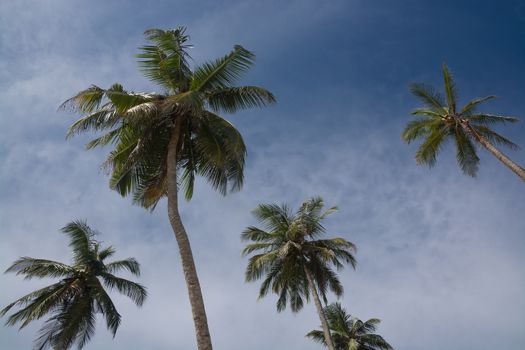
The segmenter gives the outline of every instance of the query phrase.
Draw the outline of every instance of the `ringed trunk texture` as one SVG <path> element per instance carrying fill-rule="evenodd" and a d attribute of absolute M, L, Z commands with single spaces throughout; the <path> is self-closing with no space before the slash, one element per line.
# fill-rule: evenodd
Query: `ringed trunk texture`
<path fill-rule="evenodd" d="M 212 350 L 212 346 L 203 299 L 191 248 L 189 240 L 181 219 L 178 208 L 177 168 L 177 163 L 176 159 L 179 140 L 179 123 L 177 121 L 168 147 L 167 158 L 167 184 L 168 216 L 179 248 L 185 280 L 187 285 L 196 333 L 197 345 L 198 350 Z"/>
<path fill-rule="evenodd" d="M 467 127 L 467 132 L 473 136 L 477 141 L 512 171 L 521 178 L 522 181 L 525 181 L 525 169 L 520 166 L 514 162 L 508 157 L 500 151 L 490 142 L 484 137 L 476 132 L 471 127 Z"/>
<path fill-rule="evenodd" d="M 328 323 L 319 298 L 312 276 L 309 270 L 305 267 L 304 269 L 308 282 L 309 287 L 312 293 L 319 317 L 320 318 L 326 344 L 329 350 L 335 350 Z"/>

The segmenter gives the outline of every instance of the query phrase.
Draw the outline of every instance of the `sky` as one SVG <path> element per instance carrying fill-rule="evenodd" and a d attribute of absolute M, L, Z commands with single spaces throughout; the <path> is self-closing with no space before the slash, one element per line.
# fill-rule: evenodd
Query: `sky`
<path fill-rule="evenodd" d="M 240 232 L 256 222 L 249 212 L 259 203 L 288 203 L 295 207 L 313 195 L 321 195 L 328 206 L 337 205 L 341 210 L 326 221 L 328 235 L 344 237 L 357 245 L 357 268 L 339 272 L 346 293 L 340 301 L 351 314 L 363 319 L 375 317 L 383 320 L 378 331 L 396 350 L 525 349 L 525 184 L 487 152 L 480 149 L 480 172 L 475 179 L 464 176 L 456 166 L 453 145 L 444 146 L 434 169 L 418 166 L 413 158 L 418 144 L 404 145 L 400 135 L 418 101 L 408 92 L 408 83 L 416 81 L 441 87 L 440 65 L 445 62 L 452 69 L 459 88 L 460 101 L 492 94 L 500 97 L 485 106 L 488 112 L 521 117 L 522 123 L 496 128 L 523 148 L 506 153 L 519 164 L 525 164 L 525 1 L 370 1 L 358 0 L 336 1 L 132 1 L 8 0 L 0 2 L 0 236 L 0 269 L 5 269 L 21 255 L 70 262 L 67 238 L 58 231 L 72 219 L 84 219 L 101 233 L 99 239 L 118 248 L 117 258 L 137 257 L 143 269 L 138 281 L 148 287 L 149 298 L 140 310 L 126 298 L 112 293 L 123 321 L 114 340 L 101 320 L 87 349 L 195 349 L 195 340 L 190 309 L 176 244 L 168 223 L 164 201 L 150 214 L 109 189 L 107 175 L 99 168 L 108 149 L 86 152 L 83 147 L 93 134 L 65 140 L 65 131 L 78 115 L 56 110 L 60 103 L 93 83 L 106 88 L 117 81 L 132 91 L 160 91 L 139 73 L 134 55 L 144 42 L 144 29 L 186 26 L 194 48 L 190 51 L 195 64 L 223 56 L 237 43 L 257 53 L 256 67 L 239 83 L 268 87 L 277 97 L 277 105 L 226 116 L 241 132 L 249 149 L 243 191 L 223 197 L 199 180 L 192 202 L 181 202 L 182 215 L 193 247 L 215 349 L 281 349 L 300 350 L 320 349 L 304 335 L 321 324 L 311 303 L 300 312 L 276 312 L 274 294 L 257 301 L 258 283 L 245 284 L 243 275 L 247 260 L 241 256 Z M 11 274 L 0 275 L 0 307 L 52 280 L 25 280 Z M 20 331 L 15 327 L 0 327 L 0 349 L 29 349 L 42 322 L 38 321 Z"/>

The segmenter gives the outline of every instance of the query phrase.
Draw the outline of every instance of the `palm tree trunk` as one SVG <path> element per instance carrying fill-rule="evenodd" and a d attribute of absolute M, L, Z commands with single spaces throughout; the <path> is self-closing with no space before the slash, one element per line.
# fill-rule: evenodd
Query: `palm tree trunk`
<path fill-rule="evenodd" d="M 305 266 L 304 269 L 308 282 L 309 287 L 311 291 L 317 310 L 319 317 L 320 318 L 326 344 L 329 350 L 335 350 L 335 349 L 329 328 L 325 313 L 324 313 L 319 296 L 311 274 L 309 270 Z"/>
<path fill-rule="evenodd" d="M 197 341 L 197 348 L 200 350 L 212 350 L 212 346 L 203 299 L 193 257 L 189 240 L 181 219 L 178 209 L 177 167 L 177 163 L 176 159 L 179 140 L 180 121 L 177 121 L 168 147 L 167 158 L 167 184 L 168 214 L 169 220 L 175 235 L 181 257 L 183 270 L 187 286 L 193 317 Z"/>
<path fill-rule="evenodd" d="M 466 131 L 470 134 L 484 147 L 491 153 L 500 161 L 521 178 L 522 181 L 525 181 L 525 169 L 521 167 L 500 151 L 489 141 L 484 137 L 478 133 L 470 126 L 466 126 L 467 130 Z"/>

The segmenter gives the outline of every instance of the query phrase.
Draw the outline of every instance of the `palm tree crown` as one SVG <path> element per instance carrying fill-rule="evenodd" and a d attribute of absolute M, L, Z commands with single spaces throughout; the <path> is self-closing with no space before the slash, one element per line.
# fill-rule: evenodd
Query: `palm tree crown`
<path fill-rule="evenodd" d="M 25 276 L 25 279 L 38 278 L 62 278 L 58 282 L 23 296 L 0 311 L 0 317 L 16 306 L 21 309 L 9 317 L 6 324 L 11 326 L 20 323 L 20 330 L 33 321 L 50 314 L 50 316 L 41 329 L 35 343 L 35 348 L 42 349 L 52 348 L 61 350 L 70 348 L 76 341 L 80 349 L 91 339 L 95 330 L 96 314 L 100 313 L 104 315 L 108 329 L 115 335 L 121 321 L 121 317 L 105 289 L 114 289 L 127 296 L 139 306 L 142 305 L 147 295 L 145 288 L 139 284 L 113 275 L 124 269 L 136 276 L 140 275 L 140 264 L 133 258 L 109 262 L 105 261 L 116 252 L 112 246 L 103 248 L 95 238 L 96 232 L 81 221 L 73 221 L 61 230 L 70 237 L 70 246 L 73 252 L 73 265 L 48 260 L 23 257 L 14 262 L 6 271 Z"/>
<path fill-rule="evenodd" d="M 275 101 L 274 96 L 267 90 L 254 86 L 237 87 L 233 85 L 254 63 L 255 55 L 237 44 L 229 54 L 214 61 L 205 63 L 192 69 L 189 64 L 188 39 L 183 26 L 173 30 L 150 29 L 145 32 L 145 37 L 153 44 L 143 46 L 138 57 L 144 75 L 162 88 L 163 93 L 138 93 L 126 91 L 120 84 L 115 84 L 107 90 L 94 85 L 80 92 L 60 107 L 65 108 L 70 107 L 85 115 L 70 127 L 68 136 L 85 131 L 106 131 L 106 133 L 87 144 L 88 149 L 113 143 L 115 147 L 104 164 L 111 170 L 110 186 L 122 195 L 133 194 L 135 202 L 151 209 L 167 192 L 167 158 L 170 140 L 177 134 L 176 157 L 177 167 L 182 173 L 180 181 L 188 200 L 192 197 L 195 178 L 197 174 L 205 177 L 214 187 L 224 194 L 229 190 L 237 190 L 242 186 L 244 159 L 246 151 L 242 137 L 232 124 L 215 113 L 222 112 L 235 112 L 243 109 L 265 106 Z"/>
<path fill-rule="evenodd" d="M 343 289 L 338 277 L 332 268 L 341 269 L 347 262 L 354 268 L 356 263 L 354 256 L 355 246 L 350 242 L 342 238 L 316 239 L 326 232 L 321 222 L 327 215 L 336 211 L 336 206 L 323 212 L 324 201 L 318 196 L 305 202 L 294 215 L 288 206 L 284 205 L 266 204 L 259 205 L 253 212 L 254 216 L 265 226 L 266 230 L 255 227 L 249 227 L 242 233 L 242 240 L 255 242 L 246 246 L 243 251 L 243 255 L 260 252 L 250 258 L 245 275 L 247 281 L 254 281 L 265 277 L 260 289 L 259 298 L 264 297 L 270 290 L 279 295 L 277 306 L 278 311 L 284 310 L 289 302 L 292 311 L 297 312 L 303 307 L 304 299 L 309 300 L 310 293 L 307 272 L 311 273 L 317 289 L 326 302 L 326 292 L 330 290 L 338 296 L 342 295 Z"/>
<path fill-rule="evenodd" d="M 472 100 L 460 109 L 457 102 L 457 90 L 452 76 L 447 66 L 443 64 L 442 69 L 444 83 L 445 97 L 424 84 L 415 83 L 410 86 L 410 91 L 424 103 L 425 107 L 416 109 L 411 113 L 418 118 L 409 122 L 403 132 L 402 137 L 405 142 L 409 143 L 417 139 L 424 139 L 416 154 L 416 160 L 418 164 L 425 164 L 431 167 L 435 164 L 437 155 L 446 140 L 453 139 L 456 146 L 456 156 L 458 164 L 463 172 L 470 176 L 475 176 L 478 170 L 479 159 L 475 145 L 480 144 L 492 153 L 507 166 L 525 180 L 525 171 L 496 149 L 492 144 L 507 146 L 513 149 L 519 148 L 513 142 L 494 131 L 488 126 L 495 124 L 513 123 L 519 120 L 514 117 L 496 115 L 478 112 L 477 109 L 480 104 L 496 96 L 489 96 Z"/>
<path fill-rule="evenodd" d="M 324 308 L 336 350 L 394 350 L 380 335 L 375 334 L 376 329 L 381 320 L 373 318 L 364 322 L 355 317 L 351 317 L 341 305 L 340 303 L 333 303 Z M 326 345 L 322 330 L 313 330 L 306 335 L 315 341 Z"/>

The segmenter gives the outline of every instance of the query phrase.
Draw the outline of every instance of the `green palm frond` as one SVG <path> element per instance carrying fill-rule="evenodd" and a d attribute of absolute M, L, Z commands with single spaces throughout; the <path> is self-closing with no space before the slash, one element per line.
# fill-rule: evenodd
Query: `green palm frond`
<path fill-rule="evenodd" d="M 483 125 L 471 125 L 471 128 L 478 134 L 482 136 L 488 140 L 492 143 L 508 147 L 511 149 L 519 149 L 519 146 L 503 136 L 499 134 L 487 127 Z"/>
<path fill-rule="evenodd" d="M 141 285 L 137 283 L 121 278 L 120 278 L 108 273 L 102 273 L 101 276 L 105 285 L 111 289 L 117 289 L 120 293 L 125 295 L 129 297 L 133 302 L 139 306 L 141 306 L 147 297 L 147 293 L 145 288 Z"/>
<path fill-rule="evenodd" d="M 238 111 L 258 107 L 265 107 L 276 102 L 275 98 L 272 93 L 267 90 L 266 89 L 254 86 L 245 86 L 241 87 L 236 87 L 222 88 L 214 91 L 208 95 L 207 102 L 212 110 L 218 112 L 222 111 L 230 113 L 234 113 Z"/>
<path fill-rule="evenodd" d="M 453 114 L 456 113 L 456 109 L 457 93 L 456 88 L 453 77 L 448 68 L 444 63 L 442 69 L 444 84 L 449 112 Z"/>
<path fill-rule="evenodd" d="M 425 141 L 421 144 L 416 153 L 416 160 L 418 164 L 423 164 L 427 165 L 431 167 L 435 165 L 437 155 L 445 140 L 448 135 L 449 131 L 446 127 L 441 127 L 432 129 Z"/>
<path fill-rule="evenodd" d="M 114 247 L 110 246 L 109 246 L 99 251 L 98 255 L 98 259 L 101 261 L 103 261 L 109 257 L 115 254 L 116 251 Z"/>
<path fill-rule="evenodd" d="M 239 45 L 235 45 L 233 50 L 227 55 L 212 62 L 207 62 L 196 68 L 193 74 L 191 86 L 191 90 L 199 91 L 203 92 L 208 91 L 213 91 L 230 87 L 245 73 L 249 70 L 254 63 L 255 55 L 251 52 Z"/>
<path fill-rule="evenodd" d="M 415 83 L 410 85 L 410 91 L 424 103 L 428 107 L 433 111 L 437 113 L 442 113 L 440 112 L 446 111 L 444 101 L 442 95 L 436 92 L 430 87 L 424 84 Z"/>
<path fill-rule="evenodd" d="M 136 276 L 140 276 L 140 265 L 135 258 L 129 258 L 128 259 L 122 260 L 114 261 L 110 263 L 106 264 L 106 268 L 107 272 L 113 274 L 122 270 L 126 270 Z"/>
<path fill-rule="evenodd" d="M 69 245 L 73 251 L 74 260 L 76 264 L 87 264 L 96 258 L 93 253 L 94 239 L 96 233 L 89 227 L 85 221 L 78 220 L 67 224 L 67 225 L 60 230 L 70 237 L 70 243 Z"/>
<path fill-rule="evenodd" d="M 25 275 L 25 279 L 38 278 L 43 278 L 68 277 L 74 272 L 74 268 L 63 263 L 42 259 L 36 259 L 28 257 L 21 257 L 12 264 L 5 272 L 14 272 L 18 275 Z"/>
<path fill-rule="evenodd" d="M 144 75 L 152 81 L 172 91 L 182 91 L 187 88 L 191 74 L 188 62 L 189 56 L 186 50 L 191 47 L 187 42 L 189 38 L 185 33 L 185 27 L 179 27 L 173 30 L 148 29 L 144 32 L 145 38 L 153 44 L 140 47 L 141 53 L 135 56 L 139 59 L 139 65 Z"/>
<path fill-rule="evenodd" d="M 479 158 L 477 154 L 476 150 L 469 137 L 465 133 L 462 129 L 455 129 L 456 154 L 457 162 L 461 169 L 464 173 L 470 176 L 475 177 L 478 170 Z"/>
<path fill-rule="evenodd" d="M 460 114 L 460 115 L 464 115 L 466 116 L 471 114 L 476 110 L 477 106 L 486 101 L 496 98 L 496 96 L 492 95 L 486 97 L 474 99 L 470 101 L 461 109 Z"/>
<path fill-rule="evenodd" d="M 435 128 L 442 124 L 441 120 L 435 119 L 428 119 L 424 118 L 426 119 L 421 119 L 410 121 L 405 128 L 402 134 L 402 138 L 405 142 L 409 144 L 413 141 L 420 138 L 429 136 Z"/>
<path fill-rule="evenodd" d="M 519 121 L 519 119 L 515 117 L 507 116 L 502 116 L 487 114 L 476 114 L 474 115 L 470 115 L 466 117 L 466 118 L 470 123 L 480 125 L 487 125 L 501 123 L 515 123 Z"/>

